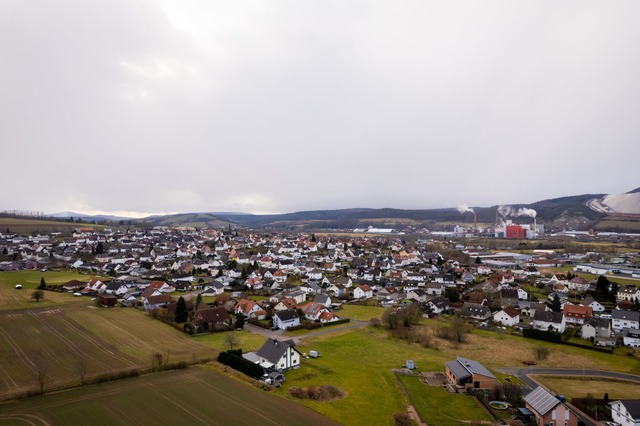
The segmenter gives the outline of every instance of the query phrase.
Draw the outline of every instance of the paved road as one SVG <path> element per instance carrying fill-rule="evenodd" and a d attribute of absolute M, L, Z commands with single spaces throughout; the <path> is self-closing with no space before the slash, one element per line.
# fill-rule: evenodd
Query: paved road
<path fill-rule="evenodd" d="M 625 380 L 640 383 L 640 376 L 631 374 L 608 371 L 581 369 L 563 369 L 541 368 L 504 368 L 497 371 L 515 376 L 523 382 L 527 386 L 532 389 L 536 388 L 539 384 L 535 379 L 529 376 L 536 375 L 563 376 L 598 377 Z M 587 426 L 600 426 L 602 425 L 585 414 L 572 405 L 567 403 L 574 411 L 578 413 Z"/>
<path fill-rule="evenodd" d="M 299 344 L 303 339 L 320 335 L 367 326 L 368 322 L 362 321 L 352 321 L 348 325 L 344 326 L 328 327 L 324 327 L 321 329 L 308 332 L 304 334 L 294 336 L 288 335 L 287 331 L 279 330 L 273 331 L 245 323 L 244 330 L 267 337 L 281 340 L 284 339 L 293 339 L 296 344 Z"/>

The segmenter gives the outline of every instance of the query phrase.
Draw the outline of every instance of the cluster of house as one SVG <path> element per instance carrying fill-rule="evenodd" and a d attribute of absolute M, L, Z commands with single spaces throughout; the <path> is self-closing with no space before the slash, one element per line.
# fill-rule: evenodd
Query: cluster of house
<path fill-rule="evenodd" d="M 517 417 L 526 423 L 541 426 L 563 424 L 567 426 L 577 426 L 582 419 L 578 415 L 574 409 L 568 405 L 562 396 L 553 394 L 543 387 L 538 386 L 524 397 L 525 407 L 517 407 Z M 445 375 L 449 383 L 460 388 L 473 389 L 494 389 L 498 383 L 495 376 L 479 362 L 460 357 L 445 363 Z M 610 402 L 611 414 L 613 422 L 621 426 L 640 426 L 640 400 L 635 400 L 618 400 Z"/>
<path fill-rule="evenodd" d="M 618 289 L 618 304 L 608 313 L 602 303 L 584 294 L 593 288 L 593 284 L 579 277 L 569 278 L 559 274 L 542 282 L 548 290 L 549 300 L 535 301 L 517 283 L 540 278 L 539 266 L 559 266 L 571 259 L 554 256 L 544 251 L 528 255 L 488 252 L 476 247 L 455 247 L 477 260 L 475 264 L 465 266 L 454 260 L 445 260 L 439 253 L 428 249 L 430 241 L 420 241 L 410 246 L 393 237 L 321 237 L 304 234 L 288 235 L 247 232 L 240 235 L 231 231 L 164 228 L 145 230 L 119 230 L 80 228 L 69 238 L 52 235 L 24 236 L 0 234 L 0 246 L 5 258 L 17 258 L 0 262 L 0 269 L 69 267 L 95 274 L 111 275 L 112 280 L 70 284 L 68 290 L 84 294 L 104 294 L 105 304 L 113 304 L 113 295 L 124 305 L 141 305 L 150 310 L 168 306 L 174 302 L 172 291 L 201 291 L 203 296 L 222 296 L 223 292 L 244 289 L 268 295 L 269 301 L 259 302 L 241 301 L 239 296 L 215 304 L 236 313 L 242 306 L 242 314 L 249 318 L 261 319 L 273 312 L 275 327 L 286 328 L 297 325 L 301 316 L 312 321 L 327 322 L 336 320 L 335 310 L 340 301 L 377 299 L 384 307 L 417 302 L 430 314 L 436 315 L 454 308 L 464 317 L 481 322 L 492 321 L 503 326 L 526 327 L 563 332 L 567 326 L 579 327 L 584 338 L 592 338 L 597 345 L 613 345 L 620 335 L 627 346 L 640 346 L 640 329 L 637 312 L 631 309 L 634 302 L 640 300 L 640 288 L 627 285 Z M 450 289 L 463 296 L 464 305 L 460 307 L 446 293 Z M 552 311 L 548 305 L 557 296 L 562 303 L 559 312 Z"/>
<path fill-rule="evenodd" d="M 632 285 L 619 287 L 616 294 L 617 303 L 610 311 L 586 292 L 595 290 L 594 283 L 577 276 L 570 278 L 563 274 L 557 274 L 548 279 L 536 279 L 547 290 L 547 300 L 530 300 L 529 294 L 519 286 L 512 272 L 496 274 L 465 296 L 465 301 L 460 313 L 465 318 L 478 321 L 485 326 L 491 321 L 504 327 L 531 328 L 562 333 L 569 327 L 577 329 L 581 337 L 592 340 L 596 346 L 615 346 L 621 337 L 623 345 L 640 348 L 640 313 L 634 307 L 636 301 L 640 301 L 640 288 Z M 559 309 L 555 312 L 551 307 L 555 298 L 559 300 Z M 493 297 L 492 301 L 487 300 L 487 296 Z"/>

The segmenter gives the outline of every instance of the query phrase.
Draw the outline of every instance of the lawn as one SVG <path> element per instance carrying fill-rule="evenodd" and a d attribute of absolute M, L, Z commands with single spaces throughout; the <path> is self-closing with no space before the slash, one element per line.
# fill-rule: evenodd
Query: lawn
<path fill-rule="evenodd" d="M 202 367 L 156 374 L 72 390 L 0 405 L 0 422 L 4 425 L 35 425 L 64 424 L 109 425 L 152 424 L 255 425 L 332 425 L 336 423 L 306 408 L 257 389 Z"/>
<path fill-rule="evenodd" d="M 348 318 L 353 320 L 364 321 L 368 321 L 373 318 L 380 318 L 386 309 L 378 306 L 369 306 L 348 304 L 344 304 L 340 310 L 335 313 L 342 318 Z"/>
<path fill-rule="evenodd" d="M 555 393 L 564 395 L 567 399 L 574 398 L 582 398 L 587 397 L 589 393 L 596 398 L 602 398 L 607 392 L 611 401 L 618 399 L 640 399 L 640 384 L 619 380 L 612 380 L 588 378 L 539 376 L 535 376 L 535 379 L 547 387 Z"/>
<path fill-rule="evenodd" d="M 76 280 L 87 282 L 94 278 L 102 278 L 98 276 L 79 274 L 78 272 L 70 271 L 61 271 L 61 272 L 29 270 L 30 271 L 0 272 L 0 310 L 13 309 L 24 309 L 58 306 L 64 304 L 85 304 L 89 303 L 88 298 L 78 298 L 73 296 L 69 293 L 62 293 L 49 291 L 45 291 L 44 299 L 37 303 L 31 299 L 31 294 L 40 283 L 42 277 L 44 278 L 47 285 L 56 285 L 65 283 L 71 280 Z M 22 284 L 23 288 L 19 290 L 14 289 L 16 284 Z"/>
<path fill-rule="evenodd" d="M 472 420 L 481 420 L 492 421 L 493 419 L 475 397 L 465 394 L 452 394 L 448 393 L 440 386 L 430 386 L 421 382 L 418 377 L 399 376 L 399 380 L 403 385 L 409 395 L 411 402 L 418 412 L 422 420 L 430 424 L 465 424 Z"/>
<path fill-rule="evenodd" d="M 297 347 L 301 352 L 317 350 L 323 355 L 316 359 L 304 359 L 301 368 L 288 372 L 286 384 L 276 392 L 291 399 L 286 390 L 292 386 L 308 387 L 312 385 L 333 384 L 345 391 L 347 395 L 344 399 L 327 403 L 304 401 L 306 405 L 346 425 L 390 424 L 394 413 L 405 412 L 406 400 L 396 384 L 390 368 L 403 366 L 406 356 L 382 333 L 359 330 L 337 336 L 319 336 L 309 340 L 307 344 Z"/>

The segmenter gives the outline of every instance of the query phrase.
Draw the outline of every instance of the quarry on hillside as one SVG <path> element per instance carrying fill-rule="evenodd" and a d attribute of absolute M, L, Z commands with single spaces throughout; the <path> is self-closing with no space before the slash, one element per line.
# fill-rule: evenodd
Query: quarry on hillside
<path fill-rule="evenodd" d="M 614 194 L 608 195 L 602 198 L 595 198 L 587 202 L 587 206 L 593 210 L 602 213 L 607 213 L 640 214 L 640 193 L 629 193 L 625 194 Z"/>

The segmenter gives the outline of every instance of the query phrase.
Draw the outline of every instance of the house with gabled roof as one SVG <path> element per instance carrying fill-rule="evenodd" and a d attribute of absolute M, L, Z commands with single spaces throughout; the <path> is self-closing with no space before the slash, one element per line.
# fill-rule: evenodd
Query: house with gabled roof
<path fill-rule="evenodd" d="M 223 329 L 230 326 L 232 321 L 228 313 L 224 307 L 215 307 L 213 308 L 207 308 L 198 310 L 193 317 L 193 326 L 200 328 L 204 328 L 206 323 L 206 330 L 212 330 Z"/>
<path fill-rule="evenodd" d="M 564 332 L 566 325 L 565 317 L 562 312 L 544 311 L 540 310 L 536 310 L 534 314 L 532 323 L 532 327 L 539 330 L 548 331 L 554 331 L 560 333 Z"/>
<path fill-rule="evenodd" d="M 355 288 L 353 292 L 353 295 L 355 299 L 367 299 L 373 297 L 373 291 L 369 285 L 364 284 Z"/>
<path fill-rule="evenodd" d="M 445 363 L 445 375 L 450 383 L 468 388 L 483 389 L 492 389 L 497 385 L 497 380 L 495 376 L 479 362 L 461 357 L 457 357 L 456 359 Z"/>
<path fill-rule="evenodd" d="M 306 319 L 313 321 L 320 320 L 320 315 L 324 312 L 329 310 L 325 306 L 319 303 L 310 302 L 302 307 L 302 310 Z"/>
<path fill-rule="evenodd" d="M 295 300 L 289 297 L 283 297 L 275 306 L 274 304 L 273 310 L 276 311 L 280 311 L 293 309 L 294 310 L 297 308 L 297 304 Z"/>
<path fill-rule="evenodd" d="M 269 338 L 256 353 L 258 357 L 258 363 L 265 368 L 272 368 L 279 371 L 283 371 L 300 367 L 301 354 L 295 349 L 295 344 L 292 340 L 280 341 L 276 339 Z"/>
<path fill-rule="evenodd" d="M 332 302 L 330 297 L 328 295 L 324 294 L 316 294 L 314 297 L 313 302 L 321 304 L 327 308 L 331 307 Z"/>
<path fill-rule="evenodd" d="M 563 313 L 565 317 L 566 322 L 570 324 L 575 324 L 580 325 L 584 324 L 588 317 L 593 317 L 593 312 L 591 308 L 586 306 L 578 305 L 574 305 L 567 302 L 563 307 Z"/>
<path fill-rule="evenodd" d="M 252 318 L 263 319 L 266 317 L 266 313 L 263 309 L 257 302 L 250 300 L 245 299 L 241 299 L 234 307 L 234 311 L 236 315 L 242 315 L 248 318 Z"/>
<path fill-rule="evenodd" d="M 635 399 L 633 400 L 617 400 L 610 403 L 612 421 L 622 426 L 640 426 L 640 399 Z"/>
<path fill-rule="evenodd" d="M 519 323 L 519 317 L 520 313 L 518 309 L 512 306 L 506 306 L 501 310 L 493 314 L 493 321 L 500 324 L 504 326 L 513 327 Z"/>
<path fill-rule="evenodd" d="M 640 288 L 634 285 L 627 285 L 619 288 L 616 294 L 616 301 L 619 302 L 624 300 L 632 302 L 635 302 L 636 300 L 640 300 Z"/>
<path fill-rule="evenodd" d="M 581 302 L 582 305 L 587 306 L 591 308 L 593 312 L 604 312 L 605 310 L 604 306 L 592 297 L 590 296 L 586 296 Z"/>
<path fill-rule="evenodd" d="M 535 421 L 535 425 L 540 426 L 555 425 L 578 426 L 578 418 L 575 412 L 559 399 L 555 396 L 545 389 L 539 386 L 530 393 L 524 397 L 525 405 L 533 414 Z"/>
<path fill-rule="evenodd" d="M 461 316 L 465 318 L 473 319 L 478 320 L 485 320 L 491 317 L 491 313 L 490 309 L 486 306 L 480 304 L 465 302 L 461 311 Z"/>
<path fill-rule="evenodd" d="M 142 300 L 145 310 L 150 311 L 163 307 L 168 306 L 166 305 L 174 301 L 170 295 L 166 294 L 161 294 L 155 296 L 143 297 Z"/>
<path fill-rule="evenodd" d="M 441 296 L 438 296 L 427 302 L 427 304 L 432 314 L 439 314 L 449 309 L 449 304 L 448 300 Z"/>
<path fill-rule="evenodd" d="M 613 330 L 618 332 L 623 330 L 625 328 L 632 328 L 636 329 L 640 328 L 640 313 L 635 311 L 621 310 L 611 310 L 612 326 Z"/>
<path fill-rule="evenodd" d="M 300 318 L 297 313 L 295 309 L 287 309 L 276 312 L 273 317 L 273 327 L 283 330 L 300 325 Z"/>

